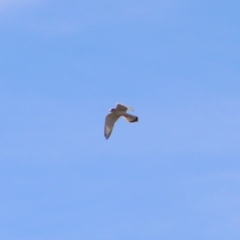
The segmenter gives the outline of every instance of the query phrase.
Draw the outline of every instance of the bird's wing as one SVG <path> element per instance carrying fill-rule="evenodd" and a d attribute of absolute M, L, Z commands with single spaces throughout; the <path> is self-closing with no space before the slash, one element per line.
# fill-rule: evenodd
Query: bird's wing
<path fill-rule="evenodd" d="M 132 111 L 133 111 L 133 108 L 130 107 L 122 104 L 117 104 L 116 106 L 116 110 L 125 111 L 125 113 L 128 109 Z"/>
<path fill-rule="evenodd" d="M 116 115 L 112 113 L 111 113 L 107 115 L 105 119 L 104 135 L 107 140 L 110 136 L 112 132 L 115 122 L 118 120 L 119 116 Z"/>
<path fill-rule="evenodd" d="M 127 113 L 123 114 L 125 115 L 122 115 L 125 119 L 126 120 L 131 123 L 136 122 L 138 122 L 138 117 Z"/>

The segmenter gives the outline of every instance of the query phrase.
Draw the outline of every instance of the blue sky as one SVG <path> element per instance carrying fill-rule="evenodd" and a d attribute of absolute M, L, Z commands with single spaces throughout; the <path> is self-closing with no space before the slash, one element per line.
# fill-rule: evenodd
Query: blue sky
<path fill-rule="evenodd" d="M 240 80 L 240 43 L 239 20 L 240 4 L 236 1 L 200 1 L 178 0 L 106 1 L 2 0 L 0 4 L 0 48 L 1 52 L 0 67 L 0 122 L 1 126 L 0 151 L 0 239 L 7 240 L 76 240 L 160 240 L 193 240 L 209 239 L 214 240 L 240 240 Z M 109 140 L 105 140 L 103 133 L 104 117 L 117 102 L 132 106 L 139 117 L 139 123 L 129 124 L 122 119 L 118 121 Z"/>

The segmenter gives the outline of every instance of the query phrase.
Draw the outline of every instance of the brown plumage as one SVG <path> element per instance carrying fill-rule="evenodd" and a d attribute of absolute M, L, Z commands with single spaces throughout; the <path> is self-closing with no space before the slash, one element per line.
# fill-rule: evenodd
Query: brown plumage
<path fill-rule="evenodd" d="M 131 123 L 138 122 L 138 117 L 127 113 L 126 111 L 129 109 L 129 110 L 133 111 L 133 109 L 122 104 L 117 104 L 116 108 L 110 109 L 110 113 L 106 116 L 105 120 L 104 135 L 107 140 L 109 138 L 111 134 L 115 123 L 121 116 L 125 118 L 125 120 Z"/>

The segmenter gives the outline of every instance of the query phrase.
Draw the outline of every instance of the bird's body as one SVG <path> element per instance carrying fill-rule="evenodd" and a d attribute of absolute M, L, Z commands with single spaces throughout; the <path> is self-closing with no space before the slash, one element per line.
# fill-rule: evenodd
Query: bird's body
<path fill-rule="evenodd" d="M 125 119 L 125 120 L 131 123 L 136 122 L 138 121 L 138 117 L 133 115 L 129 114 L 126 112 L 128 109 L 133 111 L 133 109 L 122 104 L 117 104 L 116 108 L 110 109 L 110 113 L 106 116 L 105 121 L 104 134 L 106 139 L 108 139 L 110 136 L 112 132 L 115 123 L 122 115 Z"/>

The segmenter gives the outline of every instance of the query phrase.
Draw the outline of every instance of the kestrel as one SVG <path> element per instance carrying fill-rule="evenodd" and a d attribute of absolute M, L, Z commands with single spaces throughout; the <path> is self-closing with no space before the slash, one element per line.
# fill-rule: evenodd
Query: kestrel
<path fill-rule="evenodd" d="M 112 132 L 115 123 L 122 115 L 129 123 L 138 122 L 138 117 L 127 113 L 125 112 L 128 110 L 134 111 L 133 110 L 131 107 L 127 107 L 127 106 L 121 104 L 117 104 L 116 108 L 114 108 L 110 109 L 110 113 L 106 116 L 105 121 L 104 134 L 106 139 L 108 139 L 110 136 Z"/>

